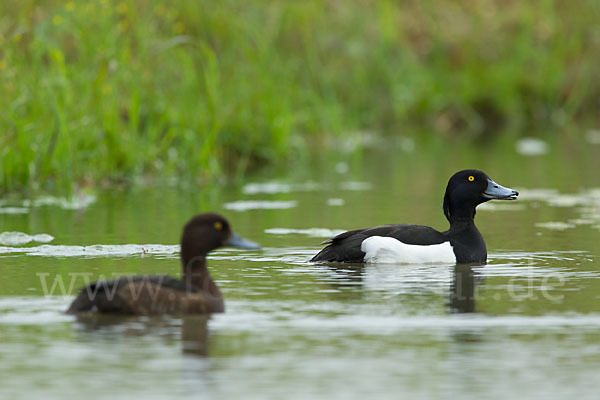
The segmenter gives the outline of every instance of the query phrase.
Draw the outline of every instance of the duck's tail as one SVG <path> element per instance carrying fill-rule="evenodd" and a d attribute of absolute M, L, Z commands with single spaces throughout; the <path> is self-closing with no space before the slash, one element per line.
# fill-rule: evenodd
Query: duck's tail
<path fill-rule="evenodd" d="M 78 314 L 88 312 L 124 313 L 129 307 L 116 291 L 118 285 L 118 281 L 105 281 L 101 282 L 95 282 L 83 288 L 65 313 L 70 314 Z"/>

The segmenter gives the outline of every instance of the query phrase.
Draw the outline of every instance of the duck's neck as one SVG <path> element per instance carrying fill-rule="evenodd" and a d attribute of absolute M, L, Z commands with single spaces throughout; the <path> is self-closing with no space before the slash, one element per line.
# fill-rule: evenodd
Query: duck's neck
<path fill-rule="evenodd" d="M 453 208 L 449 214 L 448 217 L 451 226 L 456 225 L 466 225 L 470 224 L 474 225 L 474 219 L 476 212 L 474 207 L 462 207 L 458 208 Z"/>
<path fill-rule="evenodd" d="M 469 233 L 476 234 L 480 234 L 475 224 L 474 220 L 475 212 L 475 208 L 467 207 L 463 207 L 465 208 L 453 209 L 448 219 L 450 223 L 449 233 L 450 231 L 455 235 L 461 235 L 465 234 L 469 235 Z"/>
<path fill-rule="evenodd" d="M 450 228 L 446 233 L 449 237 L 453 247 L 457 263 L 461 264 L 468 263 L 485 263 L 487 260 L 487 251 L 485 242 L 481 234 L 477 228 L 472 217 L 466 218 L 453 218 L 450 221 Z"/>
<path fill-rule="evenodd" d="M 221 292 L 214 281 L 213 281 L 206 264 L 206 256 L 197 256 L 189 260 L 182 258 L 183 268 L 182 280 L 187 284 L 214 298 L 222 298 Z"/>
<path fill-rule="evenodd" d="M 466 235 L 475 234 L 480 234 L 478 228 L 477 228 L 473 219 L 469 218 L 470 219 L 453 219 L 450 224 L 449 232 L 451 232 L 455 235 L 461 235 L 468 234 Z"/>

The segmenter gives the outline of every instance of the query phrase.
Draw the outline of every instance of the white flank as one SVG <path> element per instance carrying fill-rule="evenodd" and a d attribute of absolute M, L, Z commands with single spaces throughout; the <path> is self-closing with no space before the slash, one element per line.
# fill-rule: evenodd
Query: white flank
<path fill-rule="evenodd" d="M 364 240 L 361 245 L 361 250 L 365 253 L 364 262 L 369 263 L 386 263 L 415 264 L 443 263 L 456 264 L 456 258 L 451 245 L 449 241 L 441 244 L 429 245 L 412 245 L 406 244 L 394 238 L 390 237 L 373 236 Z"/>

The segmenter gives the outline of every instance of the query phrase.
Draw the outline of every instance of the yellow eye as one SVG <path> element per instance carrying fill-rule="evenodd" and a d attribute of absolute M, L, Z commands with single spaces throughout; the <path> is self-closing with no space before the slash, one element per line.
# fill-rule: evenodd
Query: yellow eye
<path fill-rule="evenodd" d="M 472 182 L 472 180 L 473 182 L 475 178 L 474 177 L 474 176 L 470 176 L 469 175 L 468 180 Z"/>
<path fill-rule="evenodd" d="M 223 226 L 221 222 L 219 221 L 218 221 L 214 223 L 214 228 L 219 231 L 223 229 Z"/>

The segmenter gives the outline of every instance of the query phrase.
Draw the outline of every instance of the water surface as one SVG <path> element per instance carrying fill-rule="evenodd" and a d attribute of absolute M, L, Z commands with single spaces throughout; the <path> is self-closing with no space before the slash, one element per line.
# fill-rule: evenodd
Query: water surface
<path fill-rule="evenodd" d="M 510 147 L 499 153 L 458 148 L 424 154 L 393 149 L 373 151 L 357 158 L 341 154 L 337 160 L 315 161 L 314 170 L 264 173 L 245 185 L 221 188 L 179 184 L 161 184 L 127 190 L 103 190 L 79 201 L 6 199 L 0 207 L 20 211 L 0 213 L 0 232 L 22 232 L 34 238 L 25 244 L 0 243 L 0 397 L 64 399 L 94 394 L 94 398 L 183 398 L 189 396 L 219 398 L 397 398 L 400 394 L 408 398 L 597 398 L 597 377 L 600 370 L 600 276 L 598 239 L 600 235 L 600 184 L 595 146 L 556 143 L 545 156 L 521 157 Z M 158 273 L 179 274 L 178 243 L 181 226 L 192 214 L 209 210 L 225 214 L 239 233 L 264 245 L 263 251 L 217 250 L 209 259 L 211 270 L 226 297 L 227 313 L 206 318 L 77 318 L 62 314 L 84 280 L 124 274 Z M 457 169 L 476 166 L 485 170 L 499 183 L 522 191 L 519 202 L 489 203 L 479 209 L 476 221 L 488 244 L 489 264 L 485 266 L 421 265 L 315 265 L 308 262 L 322 240 L 342 230 L 394 222 L 420 223 L 446 229 L 440 204 L 447 179 Z M 66 292 L 57 284 L 52 294 L 46 296 L 60 277 Z"/>

